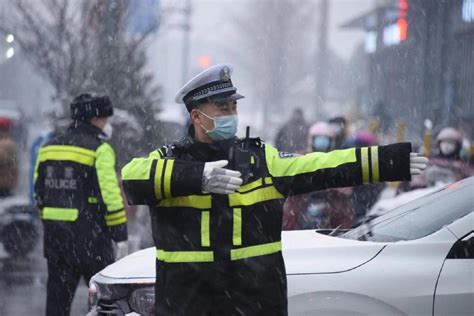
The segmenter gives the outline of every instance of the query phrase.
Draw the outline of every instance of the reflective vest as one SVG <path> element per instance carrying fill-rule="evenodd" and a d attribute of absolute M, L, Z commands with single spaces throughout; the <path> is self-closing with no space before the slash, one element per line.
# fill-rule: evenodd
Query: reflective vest
<path fill-rule="evenodd" d="M 115 170 L 115 153 L 111 146 L 100 138 L 101 134 L 100 130 L 87 124 L 81 123 L 71 128 L 65 133 L 55 135 L 40 148 L 35 169 L 35 196 L 45 228 L 45 240 L 61 240 L 65 243 L 105 243 L 112 239 L 119 241 L 127 239 L 126 218 L 122 197 Z"/>
<path fill-rule="evenodd" d="M 129 203 L 150 205 L 153 235 L 157 250 L 156 259 L 167 263 L 233 261 L 281 252 L 281 232 L 283 208 L 283 199 L 290 194 L 300 194 L 333 187 L 352 186 L 370 182 L 409 179 L 409 154 L 412 146 L 408 143 L 366 148 L 355 148 L 324 153 L 316 152 L 301 156 L 279 152 L 273 147 L 255 138 L 249 148 L 251 152 L 249 164 L 251 177 L 237 192 L 228 195 L 212 194 L 203 191 L 201 187 L 202 175 L 205 161 L 199 161 L 193 153 L 196 147 L 192 145 L 183 145 L 179 143 L 155 151 L 145 158 L 135 158 L 122 169 L 122 180 Z M 212 161 L 225 159 L 226 152 L 221 156 L 214 155 Z"/>

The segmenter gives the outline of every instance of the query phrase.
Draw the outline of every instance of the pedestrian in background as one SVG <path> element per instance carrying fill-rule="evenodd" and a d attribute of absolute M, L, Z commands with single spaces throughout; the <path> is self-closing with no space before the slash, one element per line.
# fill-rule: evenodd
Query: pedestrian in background
<path fill-rule="evenodd" d="M 35 196 L 44 227 L 44 254 L 47 261 L 48 273 L 46 315 L 69 315 L 74 293 L 82 276 L 87 284 L 92 276 L 118 258 L 125 256 L 128 251 L 126 219 L 123 202 L 115 168 L 115 151 L 106 141 L 109 137 L 108 118 L 113 115 L 113 107 L 108 97 L 100 97 L 83 94 L 74 99 L 70 106 L 72 122 L 67 131 L 55 133 L 39 150 L 35 175 Z M 115 259 L 112 240 L 116 242 L 117 250 Z"/>
<path fill-rule="evenodd" d="M 349 132 L 349 128 L 347 119 L 341 116 L 337 116 L 332 118 L 328 120 L 329 125 L 332 127 L 334 135 L 334 145 L 335 149 L 339 149 L 344 148 L 344 143 L 346 142 Z"/>
<path fill-rule="evenodd" d="M 293 111 L 293 112 L 290 118 L 280 129 L 277 134 L 275 141 L 275 145 L 281 152 L 296 153 L 302 154 L 306 151 L 304 140 L 306 139 L 307 135 L 308 126 L 304 118 L 304 115 L 302 109 L 298 108 Z"/>
<path fill-rule="evenodd" d="M 291 195 L 285 200 L 284 207 L 283 230 L 304 229 L 332 229 L 337 228 L 346 229 L 351 227 L 354 223 L 354 212 L 350 200 L 352 188 L 337 188 L 317 191 L 302 195 Z M 335 150 L 335 137 L 334 130 L 327 122 L 317 122 L 308 129 L 307 146 L 307 153 L 315 153 L 313 152 L 326 153 Z"/>
<path fill-rule="evenodd" d="M 17 145 L 11 134 L 11 130 L 13 126 L 13 122 L 7 118 L 0 117 L 0 188 L 0 198 L 5 198 L 12 195 L 18 181 L 18 158 Z"/>

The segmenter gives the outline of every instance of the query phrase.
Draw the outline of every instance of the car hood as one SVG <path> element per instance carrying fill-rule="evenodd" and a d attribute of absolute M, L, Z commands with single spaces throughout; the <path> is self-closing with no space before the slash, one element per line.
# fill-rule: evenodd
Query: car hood
<path fill-rule="evenodd" d="M 120 279 L 127 283 L 126 279 L 131 281 L 130 282 L 136 283 L 138 279 L 144 282 L 148 282 L 155 277 L 156 248 L 152 247 L 146 249 L 138 251 L 108 266 L 98 273 L 100 276 L 113 279 Z"/>
<path fill-rule="evenodd" d="M 371 260 L 382 251 L 386 243 L 381 243 L 353 240 L 329 236 L 317 233 L 313 230 L 303 230 L 301 231 L 293 231 L 283 232 L 283 253 L 285 261 L 287 275 L 296 274 L 335 273 L 351 270 L 364 264 Z"/>
<path fill-rule="evenodd" d="M 301 231 L 293 231 L 283 232 L 282 236 L 283 244 L 283 252 L 287 274 L 331 273 L 347 271 L 362 265 L 375 257 L 386 245 L 382 243 L 364 242 L 328 236 L 317 233 L 313 230 L 303 230 Z M 113 279 L 120 279 L 120 282 L 148 282 L 155 277 L 155 258 L 156 252 L 154 247 L 139 251 L 120 260 L 102 270 L 99 274 L 102 277 Z"/>

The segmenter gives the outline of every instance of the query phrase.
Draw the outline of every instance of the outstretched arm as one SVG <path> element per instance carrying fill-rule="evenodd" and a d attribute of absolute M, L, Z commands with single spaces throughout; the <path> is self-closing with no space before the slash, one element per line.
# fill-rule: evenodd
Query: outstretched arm
<path fill-rule="evenodd" d="M 327 153 L 316 152 L 300 156 L 290 156 L 279 153 L 276 149 L 269 145 L 265 145 L 266 160 L 269 171 L 278 190 L 285 195 L 292 194 L 300 194 L 330 188 L 360 185 L 366 183 L 385 181 L 402 181 L 411 179 L 410 164 L 411 143 L 398 143 L 385 146 L 377 146 L 337 150 Z"/>

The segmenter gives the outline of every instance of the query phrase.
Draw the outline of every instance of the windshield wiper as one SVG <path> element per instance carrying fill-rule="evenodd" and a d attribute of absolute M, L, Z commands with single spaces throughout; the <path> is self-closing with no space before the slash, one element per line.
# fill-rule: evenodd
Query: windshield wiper
<path fill-rule="evenodd" d="M 368 241 L 369 239 L 367 237 L 373 238 L 372 226 L 370 222 L 371 221 L 367 221 L 363 224 L 367 227 L 367 231 L 363 233 L 363 234 L 360 238 L 364 241 Z"/>
<path fill-rule="evenodd" d="M 352 229 L 356 228 L 379 217 L 381 215 L 371 214 L 373 215 L 366 216 L 360 221 L 353 225 L 351 228 Z"/>
<path fill-rule="evenodd" d="M 342 225 L 339 225 L 331 231 L 328 235 L 329 236 L 333 236 L 339 229 Z"/>

